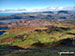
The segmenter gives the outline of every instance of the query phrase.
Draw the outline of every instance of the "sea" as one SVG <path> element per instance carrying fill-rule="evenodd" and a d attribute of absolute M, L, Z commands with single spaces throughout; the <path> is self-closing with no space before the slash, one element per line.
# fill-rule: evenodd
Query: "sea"
<path fill-rule="evenodd" d="M 6 16 L 15 14 L 19 13 L 23 13 L 21 12 L 0 12 L 0 16 Z"/>
<path fill-rule="evenodd" d="M 0 12 L 0 16 L 6 16 L 15 14 L 22 13 L 33 13 L 31 12 Z"/>
<path fill-rule="evenodd" d="M 16 14 L 14 13 L 0 13 L 0 16 L 6 16 Z"/>

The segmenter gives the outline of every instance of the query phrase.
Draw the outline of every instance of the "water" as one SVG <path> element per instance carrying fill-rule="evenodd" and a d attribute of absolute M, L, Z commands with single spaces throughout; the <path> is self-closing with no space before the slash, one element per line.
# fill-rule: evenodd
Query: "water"
<path fill-rule="evenodd" d="M 24 12 L 0 12 L 0 16 L 6 16 L 15 14 L 22 13 Z"/>
<path fill-rule="evenodd" d="M 6 16 L 16 14 L 14 13 L 0 13 L 0 16 Z"/>
<path fill-rule="evenodd" d="M 0 30 L 6 30 L 10 28 L 7 27 L 0 27 Z"/>
<path fill-rule="evenodd" d="M 16 19 L 12 19 L 14 20 L 1 20 L 0 23 L 10 23 L 18 21 L 24 20 L 26 19 L 18 19 L 20 20 Z"/>
<path fill-rule="evenodd" d="M 0 16 L 6 16 L 16 14 L 27 13 L 33 13 L 31 12 L 0 12 Z"/>
<path fill-rule="evenodd" d="M 7 23 L 16 22 L 18 20 L 14 19 L 16 20 L 1 20 L 0 23 Z"/>
<path fill-rule="evenodd" d="M 6 16 L 16 14 L 20 13 L 19 14 L 24 12 L 14 12 L 8 13 L 4 12 L 0 12 L 0 16 Z M 7 23 L 16 22 L 18 19 L 14 19 L 12 20 L 0 20 L 0 23 Z M 19 19 L 19 20 L 23 20 L 21 19 Z"/>
<path fill-rule="evenodd" d="M 1 35 L 7 31 L 3 31 L 9 29 L 8 27 L 0 27 L 0 30 L 4 30 L 2 31 L 0 31 L 0 35 Z"/>
<path fill-rule="evenodd" d="M 7 31 L 0 31 L 0 35 L 1 35 Z"/>

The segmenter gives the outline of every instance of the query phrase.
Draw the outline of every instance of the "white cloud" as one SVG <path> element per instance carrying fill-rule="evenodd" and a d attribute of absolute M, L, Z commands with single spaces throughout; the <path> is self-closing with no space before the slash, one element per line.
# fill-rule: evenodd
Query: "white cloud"
<path fill-rule="evenodd" d="M 7 11 L 7 9 L 1 9 L 0 11 Z"/>
<path fill-rule="evenodd" d="M 71 6 L 73 7 L 65 7 L 62 9 L 67 10 L 75 10 L 75 6 Z"/>
<path fill-rule="evenodd" d="M 11 9 L 1 9 L 0 12 L 34 12 L 47 11 L 52 11 L 65 10 L 75 10 L 75 6 L 71 6 L 73 7 L 49 7 L 42 9 L 27 9 L 27 10 L 23 8 L 19 8 L 15 10 Z"/>
<path fill-rule="evenodd" d="M 0 9 L 0 12 L 11 12 L 22 11 L 28 11 L 25 9 L 20 8 L 15 10 L 11 9 Z"/>
<path fill-rule="evenodd" d="M 64 8 L 62 7 L 46 7 L 48 8 L 40 9 L 33 9 L 33 11 L 39 11 L 37 12 L 42 11 L 53 11 L 62 10 Z"/>
<path fill-rule="evenodd" d="M 38 11 L 53 11 L 64 10 L 75 10 L 75 7 L 51 7 L 53 8 L 48 7 L 48 8 L 41 9 Z"/>
<path fill-rule="evenodd" d="M 15 11 L 27 11 L 27 10 L 23 8 L 20 8 Z"/>

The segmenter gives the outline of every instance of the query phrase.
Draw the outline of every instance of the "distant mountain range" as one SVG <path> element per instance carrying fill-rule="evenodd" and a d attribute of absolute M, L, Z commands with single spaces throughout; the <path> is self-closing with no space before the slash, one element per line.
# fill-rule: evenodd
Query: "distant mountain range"
<path fill-rule="evenodd" d="M 0 20 L 7 20 L 20 19 L 44 19 L 57 20 L 75 20 L 75 11 L 73 10 L 74 11 L 64 10 L 60 10 L 58 11 L 45 11 L 39 12 L 25 13 L 26 12 L 20 13 L 10 14 L 7 16 L 8 15 L 4 16 L 0 16 Z"/>

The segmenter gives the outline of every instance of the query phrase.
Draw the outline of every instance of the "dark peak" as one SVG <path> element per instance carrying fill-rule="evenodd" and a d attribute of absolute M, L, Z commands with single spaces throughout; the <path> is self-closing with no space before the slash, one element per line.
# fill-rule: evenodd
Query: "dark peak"
<path fill-rule="evenodd" d="M 69 14 L 69 11 L 65 10 L 61 10 L 57 12 L 59 13 L 57 14 L 61 13 L 64 13 Z"/>
<path fill-rule="evenodd" d="M 53 14 L 55 12 L 51 11 L 43 11 L 43 13 L 52 13 Z"/>

